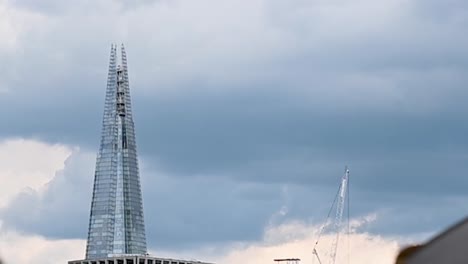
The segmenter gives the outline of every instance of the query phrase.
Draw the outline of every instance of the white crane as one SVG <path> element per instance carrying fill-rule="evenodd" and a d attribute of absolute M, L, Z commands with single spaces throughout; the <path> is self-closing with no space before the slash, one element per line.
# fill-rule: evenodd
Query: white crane
<path fill-rule="evenodd" d="M 319 235 L 314 247 L 313 252 L 317 259 L 320 264 L 323 264 L 320 258 L 316 248 L 323 231 L 327 224 L 331 213 L 333 208 L 336 202 L 336 209 L 335 218 L 332 226 L 333 230 L 336 234 L 332 242 L 332 245 L 330 253 L 330 264 L 335 264 L 336 260 L 336 256 L 341 229 L 345 203 L 347 191 L 348 191 L 349 171 L 347 167 L 345 167 L 345 172 L 341 180 L 341 184 L 340 185 L 337 194 L 328 214 L 326 223 L 322 228 L 319 233 Z M 348 210 L 349 213 L 349 207 Z"/>

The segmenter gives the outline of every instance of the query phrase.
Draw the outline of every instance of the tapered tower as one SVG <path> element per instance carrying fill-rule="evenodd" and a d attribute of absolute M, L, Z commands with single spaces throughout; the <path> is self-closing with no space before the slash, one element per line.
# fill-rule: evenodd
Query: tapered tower
<path fill-rule="evenodd" d="M 125 254 L 143 254 L 147 253 L 141 191 L 135 137 L 134 124 L 132 114 L 126 54 L 123 44 L 118 55 L 116 45 L 112 45 L 111 50 L 104 112 L 100 148 L 97 156 L 88 235 L 86 251 L 86 259 L 94 259 Z"/>
<path fill-rule="evenodd" d="M 149 255 L 147 251 L 141 192 L 135 136 L 131 105 L 126 54 L 122 44 L 118 55 L 116 45 L 112 45 L 110 58 L 101 141 L 96 163 L 86 252 L 86 260 L 70 260 L 67 264 L 210 264 L 194 260 L 181 260 L 170 258 L 161 258 Z"/>

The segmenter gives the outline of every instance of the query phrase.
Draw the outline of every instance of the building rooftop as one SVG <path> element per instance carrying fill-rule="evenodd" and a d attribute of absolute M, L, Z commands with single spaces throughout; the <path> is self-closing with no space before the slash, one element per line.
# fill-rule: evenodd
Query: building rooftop
<path fill-rule="evenodd" d="M 147 255 L 132 255 L 127 254 L 123 255 L 109 257 L 95 259 L 81 260 L 77 260 L 69 261 L 68 264 L 211 264 L 213 263 L 202 262 L 198 260 L 187 260 L 167 258 L 161 258 L 153 256 Z"/>

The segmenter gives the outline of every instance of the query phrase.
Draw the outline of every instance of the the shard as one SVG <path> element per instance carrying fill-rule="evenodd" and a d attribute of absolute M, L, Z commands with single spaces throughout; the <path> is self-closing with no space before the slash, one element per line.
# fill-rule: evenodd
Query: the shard
<path fill-rule="evenodd" d="M 140 184 L 134 126 L 132 114 L 126 54 L 123 44 L 118 52 L 117 45 L 112 45 L 110 59 L 100 148 L 97 157 L 87 243 L 85 260 L 70 260 L 67 264 L 210 264 L 194 260 L 184 260 L 169 258 L 161 258 L 147 254 L 141 190 Z"/>
<path fill-rule="evenodd" d="M 97 157 L 94 179 L 94 183 L 86 251 L 86 259 L 95 259 L 127 254 L 147 254 L 141 191 L 138 164 L 134 125 L 132 113 L 126 53 L 123 44 L 119 50 L 116 45 L 112 45 L 111 50 L 104 112 L 100 147 Z"/>

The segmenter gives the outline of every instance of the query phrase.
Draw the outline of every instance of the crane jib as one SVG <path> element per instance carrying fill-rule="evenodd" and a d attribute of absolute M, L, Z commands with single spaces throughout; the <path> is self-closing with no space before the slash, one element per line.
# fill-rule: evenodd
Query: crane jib
<path fill-rule="evenodd" d="M 346 193 L 348 189 L 349 171 L 346 166 L 345 172 L 341 180 L 341 183 L 336 194 L 335 199 L 330 209 L 327 219 L 326 223 L 330 223 L 328 222 L 331 212 L 336 204 L 335 218 L 332 224 L 333 230 L 336 234 L 333 240 L 332 239 L 332 244 L 330 252 L 330 264 L 335 264 L 338 246 L 339 238 L 340 238 L 341 226 L 345 204 L 346 197 Z M 316 257 L 319 263 L 322 264 L 322 262 L 317 251 L 316 247 L 322 234 L 323 230 L 327 224 L 325 224 L 321 229 L 316 243 L 312 252 Z M 348 230 L 349 228 L 349 207 L 348 209 Z"/>

